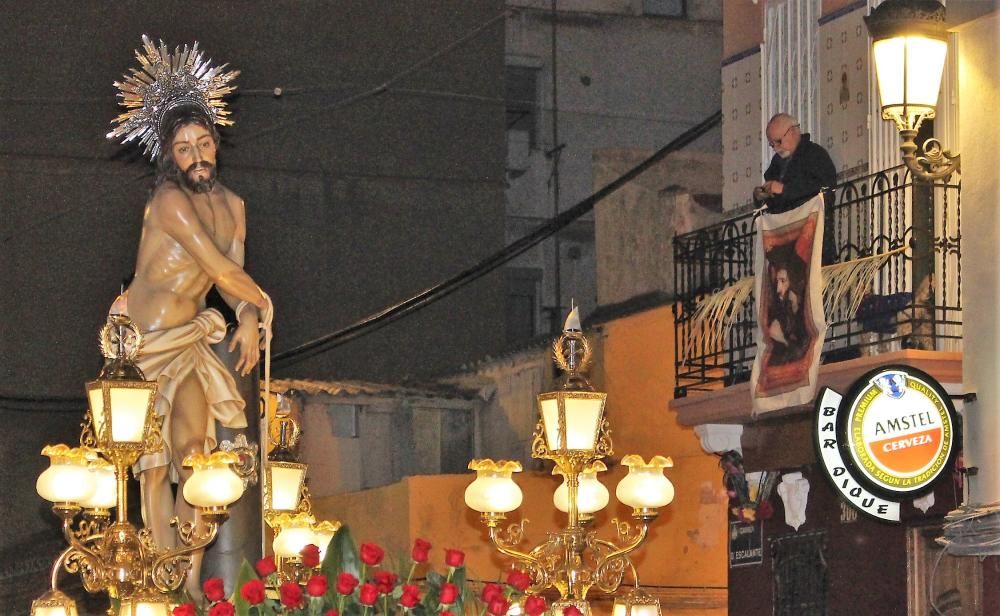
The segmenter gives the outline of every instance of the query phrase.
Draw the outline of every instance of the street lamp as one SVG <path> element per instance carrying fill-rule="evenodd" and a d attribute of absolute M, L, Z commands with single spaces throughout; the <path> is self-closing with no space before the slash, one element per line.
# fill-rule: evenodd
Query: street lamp
<path fill-rule="evenodd" d="M 924 143 L 922 156 L 917 154 L 916 135 L 923 121 L 934 118 L 948 45 L 945 24 L 945 7 L 936 0 L 886 0 L 864 18 L 873 40 L 873 53 L 883 118 L 894 122 L 900 134 L 902 159 L 914 177 L 926 181 L 942 179 L 960 170 L 960 156 L 944 150 L 936 139 L 929 139 Z"/>
<path fill-rule="evenodd" d="M 563 334 L 553 345 L 554 360 L 567 376 L 561 390 L 538 395 L 539 417 L 532 445 L 532 458 L 553 460 L 555 473 L 566 478 L 554 493 L 553 502 L 558 509 L 567 513 L 566 527 L 549 535 L 545 542 L 525 552 L 517 547 L 524 533 L 523 520 L 502 531 L 499 526 L 506 514 L 520 507 L 522 492 L 511 477 L 522 468 L 519 461 L 473 460 L 468 467 L 478 475 L 465 491 L 466 505 L 480 513 L 495 549 L 514 560 L 532 576 L 530 594 L 554 587 L 561 598 L 552 604 L 554 614 L 571 605 L 589 616 L 588 593 L 593 587 L 613 595 L 619 588 L 627 571 L 636 579 L 636 571 L 628 556 L 647 539 L 649 526 L 658 517 L 658 509 L 672 501 L 675 489 L 662 471 L 673 464 L 668 457 L 656 456 L 648 463 L 634 454 L 622 460 L 631 470 L 616 488 L 619 501 L 633 508 L 632 516 L 638 525 L 615 521 L 618 532 L 617 542 L 600 539 L 592 529 L 593 514 L 607 506 L 609 494 L 596 475 L 607 468 L 601 459 L 612 454 L 609 422 L 605 414 L 606 393 L 595 391 L 583 374 L 592 356 L 591 346 L 580 330 L 576 309 L 567 320 Z M 615 616 L 658 616 L 659 603 L 635 588 L 616 602 Z"/>

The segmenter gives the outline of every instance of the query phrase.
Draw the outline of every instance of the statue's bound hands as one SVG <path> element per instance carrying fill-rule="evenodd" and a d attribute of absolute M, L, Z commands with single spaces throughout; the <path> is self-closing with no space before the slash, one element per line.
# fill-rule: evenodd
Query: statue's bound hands
<path fill-rule="evenodd" d="M 248 375 L 259 361 L 260 353 L 258 344 L 259 338 L 257 320 L 255 316 L 246 315 L 240 322 L 234 333 L 228 349 L 231 352 L 238 349 L 238 358 L 234 369 L 242 376 Z"/>

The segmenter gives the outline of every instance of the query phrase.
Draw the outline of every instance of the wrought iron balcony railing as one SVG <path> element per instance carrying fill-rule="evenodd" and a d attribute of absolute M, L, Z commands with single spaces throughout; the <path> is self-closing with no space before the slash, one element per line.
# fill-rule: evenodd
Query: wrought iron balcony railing
<path fill-rule="evenodd" d="M 831 228 L 837 263 L 890 253 L 868 287 L 861 290 L 865 296 L 854 315 L 844 301 L 827 309 L 828 328 L 821 361 L 827 363 L 905 348 L 950 351 L 961 350 L 961 222 L 960 181 L 957 176 L 932 184 L 913 182 L 903 166 L 847 181 L 835 187 L 835 203 L 828 211 L 825 224 Z M 754 273 L 755 226 L 752 212 L 674 238 L 676 383 L 675 397 L 685 397 L 689 392 L 713 390 L 748 380 L 756 351 L 753 295 L 740 306 L 734 306 L 732 325 L 722 337 L 699 336 L 692 319 L 700 300 Z"/>

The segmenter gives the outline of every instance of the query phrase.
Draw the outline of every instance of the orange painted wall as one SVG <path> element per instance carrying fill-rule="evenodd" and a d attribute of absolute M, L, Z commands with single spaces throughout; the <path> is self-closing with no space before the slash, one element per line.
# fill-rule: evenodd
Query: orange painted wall
<path fill-rule="evenodd" d="M 615 458 L 634 452 L 648 458 L 653 454 L 670 455 L 675 467 L 665 472 L 677 489 L 675 499 L 662 514 L 643 557 L 638 561 L 642 583 L 658 586 L 690 586 L 724 588 L 727 584 L 726 504 L 717 457 L 704 453 L 692 428 L 679 426 L 667 406 L 674 390 L 674 325 L 670 306 L 665 306 L 606 323 L 603 327 L 603 387 L 608 393 L 608 410 L 614 432 Z"/>
<path fill-rule="evenodd" d="M 592 375 L 595 386 L 607 392 L 614 451 L 602 480 L 612 493 L 611 505 L 596 516 L 594 527 L 601 538 L 614 539 L 613 517 L 631 522 L 631 510 L 620 505 L 614 497 L 614 488 L 625 472 L 617 463 L 627 453 L 670 455 L 676 465 L 665 472 L 676 488 L 676 497 L 653 525 L 647 542 L 633 558 L 643 585 L 684 594 L 678 601 L 698 604 L 699 589 L 713 589 L 716 598 L 727 586 L 726 509 L 716 457 L 703 453 L 691 428 L 679 427 L 666 405 L 673 392 L 673 323 L 669 305 L 608 323 L 598 333 L 588 332 L 592 339 L 601 336 L 596 373 Z M 414 476 L 392 486 L 316 499 L 313 506 L 318 518 L 337 519 L 350 525 L 355 540 L 379 542 L 404 570 L 410 547 L 418 536 L 433 543 L 432 563 L 440 571 L 443 567 L 443 549 L 449 547 L 465 550 L 470 579 L 495 581 L 510 565 L 491 546 L 477 513 L 464 506 L 464 490 L 474 477 L 471 472 L 464 475 Z M 524 494 L 523 506 L 509 517 L 511 521 L 527 519 L 525 546 L 533 546 L 545 540 L 545 533 L 557 530 L 566 518 L 553 507 L 551 497 L 560 479 L 545 472 L 514 474 Z M 710 609 L 664 605 L 665 613 L 689 616 L 721 616 L 727 613 L 724 595 L 719 606 Z M 594 601 L 595 613 L 605 613 L 607 605 Z"/>

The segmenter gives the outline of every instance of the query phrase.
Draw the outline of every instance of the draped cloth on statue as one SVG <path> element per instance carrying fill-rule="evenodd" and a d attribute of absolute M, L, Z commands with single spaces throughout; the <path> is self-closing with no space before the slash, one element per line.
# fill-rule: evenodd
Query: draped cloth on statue
<path fill-rule="evenodd" d="M 819 363 L 827 328 L 822 297 L 823 287 L 821 264 L 824 221 L 824 196 L 820 194 L 786 213 L 764 214 L 757 219 L 754 290 L 757 322 L 755 333 L 757 352 L 752 368 L 750 381 L 753 415 L 811 402 L 816 394 Z"/>
<path fill-rule="evenodd" d="M 196 377 L 204 393 L 209 409 L 206 431 L 205 453 L 216 448 L 215 421 L 228 428 L 246 428 L 247 423 L 244 411 L 245 403 L 228 368 L 224 366 L 209 346 L 223 340 L 226 334 L 226 323 L 221 313 L 214 309 L 205 309 L 188 323 L 169 329 L 143 333 L 144 341 L 136 362 L 148 380 L 156 380 L 158 391 L 155 407 L 158 415 L 164 417 L 162 433 L 169 436 L 173 400 L 180 384 L 190 376 Z M 171 459 L 169 438 L 165 438 L 163 451 L 142 456 L 135 467 L 140 471 L 170 464 Z M 177 481 L 176 469 L 171 467 L 171 479 Z"/>

